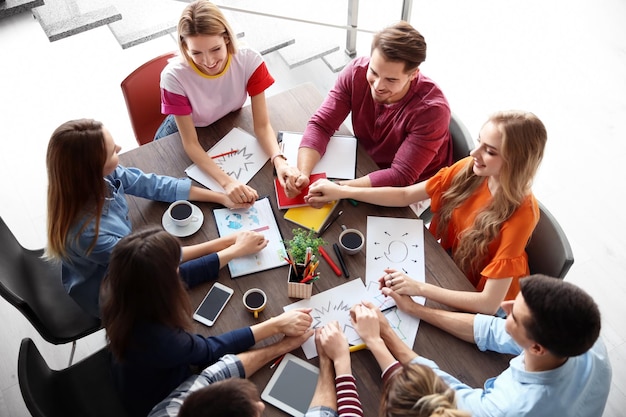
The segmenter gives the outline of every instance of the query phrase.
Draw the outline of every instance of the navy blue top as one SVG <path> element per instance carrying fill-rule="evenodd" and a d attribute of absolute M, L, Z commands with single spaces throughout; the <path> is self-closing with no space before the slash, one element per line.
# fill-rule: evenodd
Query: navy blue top
<path fill-rule="evenodd" d="M 158 324 L 145 324 L 136 329 L 131 345 L 126 351 L 123 362 L 113 361 L 112 366 L 113 376 L 124 403 L 130 414 L 136 416 L 146 416 L 155 405 L 166 397 L 180 384 L 192 374 L 191 365 L 203 368 L 218 361 L 225 354 L 236 354 L 247 350 L 256 343 L 250 327 L 234 330 L 221 335 L 207 338 L 178 329 L 176 330 Z"/>

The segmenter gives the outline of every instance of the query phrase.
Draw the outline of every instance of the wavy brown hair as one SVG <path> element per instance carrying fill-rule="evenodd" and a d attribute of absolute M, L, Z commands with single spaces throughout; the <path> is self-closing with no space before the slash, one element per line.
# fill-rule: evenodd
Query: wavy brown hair
<path fill-rule="evenodd" d="M 156 323 L 175 329 L 191 330 L 192 324 L 191 320 L 192 310 L 187 290 L 178 273 L 181 254 L 181 247 L 178 240 L 160 228 L 150 228 L 131 233 L 119 241 L 112 251 L 108 271 L 101 285 L 101 307 L 102 321 L 106 331 L 110 349 L 117 359 L 123 360 L 124 353 L 131 341 L 134 328 L 140 323 Z"/>
<path fill-rule="evenodd" d="M 66 247 L 69 231 L 84 215 L 88 216 L 80 231 L 76 234 L 77 238 L 88 224 L 95 218 L 95 236 L 98 235 L 101 215 L 107 193 L 106 183 L 103 179 L 103 168 L 107 159 L 102 123 L 91 119 L 81 119 L 65 122 L 54 131 L 49 141 L 46 158 L 48 181 L 47 206 L 47 232 L 48 238 L 47 257 L 64 259 L 67 255 Z M 87 252 L 91 251 L 96 242 L 95 237 Z"/>
<path fill-rule="evenodd" d="M 415 363 L 405 365 L 388 379 L 384 385 L 379 415 L 383 417 L 470 417 L 469 413 L 456 409 L 455 393 L 430 367 Z"/>
<path fill-rule="evenodd" d="M 500 232 L 501 226 L 514 213 L 531 191 L 532 181 L 542 160 L 547 137 L 545 126 L 533 113 L 520 111 L 504 111 L 493 114 L 486 123 L 493 123 L 501 135 L 502 143 L 500 151 L 503 162 L 499 175 L 499 186 L 490 203 L 477 215 L 472 227 L 461 232 L 458 245 L 453 254 L 454 261 L 466 275 L 472 276 L 482 269 L 487 262 L 488 246 Z M 473 174 L 473 161 L 469 160 L 467 164 L 454 178 L 449 189 L 443 193 L 440 211 L 436 214 L 439 222 L 435 233 L 438 238 L 445 236 L 453 210 L 462 204 L 486 179 Z"/>
<path fill-rule="evenodd" d="M 188 46 L 186 42 L 186 38 L 192 36 L 204 35 L 211 36 L 223 36 L 226 43 L 228 53 L 232 55 L 237 52 L 236 40 L 236 35 L 220 9 L 211 2 L 204 0 L 196 0 L 186 6 L 181 15 L 178 25 L 178 43 L 181 54 L 185 57 L 187 61 L 191 61 L 188 51 Z"/>
<path fill-rule="evenodd" d="M 397 23 L 385 28 L 374 35 L 371 46 L 371 52 L 377 49 L 387 61 L 404 63 L 404 69 L 405 73 L 411 72 L 418 68 L 421 63 L 425 61 L 427 45 L 423 36 L 414 28 L 408 23 L 404 21 L 400 21 Z"/>

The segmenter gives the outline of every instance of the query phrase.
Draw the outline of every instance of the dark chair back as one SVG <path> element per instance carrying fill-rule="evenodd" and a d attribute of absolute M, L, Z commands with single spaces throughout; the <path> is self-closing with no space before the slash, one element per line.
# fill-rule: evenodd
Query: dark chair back
<path fill-rule="evenodd" d="M 153 141 L 155 134 L 165 117 L 160 110 L 161 105 L 160 88 L 160 75 L 168 60 L 176 55 L 173 51 L 154 58 L 143 64 L 126 77 L 121 83 L 121 87 L 125 100 L 132 127 L 139 145 Z"/>
<path fill-rule="evenodd" d="M 2 218 L 0 219 L 0 295 L 19 310 L 29 321 L 45 340 L 53 344 L 62 344 L 72 342 L 100 329 L 100 320 L 83 311 L 66 292 L 61 281 L 61 265 L 42 259 L 43 250 L 27 250 L 21 246 Z"/>
<path fill-rule="evenodd" d="M 566 275 L 574 262 L 573 252 L 566 235 L 554 216 L 539 201 L 540 215 L 540 219 L 527 245 L 526 250 L 528 257 L 529 268 L 531 274 L 544 274 L 553 277 L 563 279 Z"/>
<path fill-rule="evenodd" d="M 27 407 L 33 417 L 65 417 L 70 416 L 93 417 L 124 417 L 128 415 L 123 406 L 113 383 L 110 366 L 111 356 L 109 351 L 104 348 L 79 362 L 62 370 L 53 370 L 49 368 L 33 341 L 29 338 L 24 338 L 21 343 L 18 360 L 18 379 L 21 392 Z"/>
<path fill-rule="evenodd" d="M 453 157 L 455 162 L 468 156 L 469 156 L 470 152 L 474 147 L 474 142 L 469 131 L 456 114 L 452 113 L 449 128 L 451 134 L 453 146 Z"/>

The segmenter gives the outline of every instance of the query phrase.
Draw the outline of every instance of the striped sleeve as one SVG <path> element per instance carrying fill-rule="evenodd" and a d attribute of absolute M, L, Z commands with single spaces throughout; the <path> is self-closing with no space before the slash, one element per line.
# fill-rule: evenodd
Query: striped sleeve
<path fill-rule="evenodd" d="M 340 375 L 335 378 L 336 391 L 337 395 L 337 409 L 340 417 L 360 417 L 364 416 L 356 386 L 356 381 L 353 375 Z"/>

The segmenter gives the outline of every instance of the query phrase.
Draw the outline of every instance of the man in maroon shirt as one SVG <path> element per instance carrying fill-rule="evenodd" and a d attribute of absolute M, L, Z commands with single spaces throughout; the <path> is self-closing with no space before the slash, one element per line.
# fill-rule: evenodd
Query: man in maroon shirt
<path fill-rule="evenodd" d="M 421 34 L 406 22 L 401 21 L 377 33 L 372 40 L 371 57 L 356 58 L 341 72 L 334 87 L 330 92 L 321 106 L 309 121 L 300 144 L 297 163 L 300 176 L 288 178 L 285 190 L 289 195 L 296 195 L 309 184 L 310 173 L 323 155 L 329 140 L 351 112 L 353 131 L 359 142 L 381 169 L 359 178 L 341 182 L 354 186 L 403 186 L 428 179 L 442 167 L 452 164 L 452 145 L 449 131 L 450 109 L 447 100 L 437 85 L 419 71 L 419 66 L 426 58 L 426 44 Z"/>

